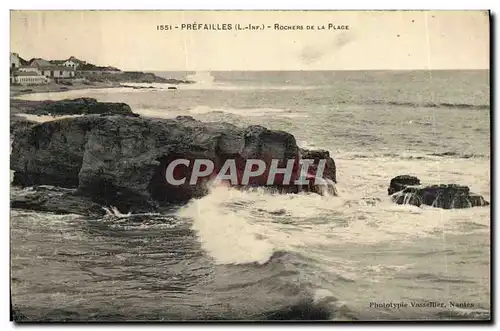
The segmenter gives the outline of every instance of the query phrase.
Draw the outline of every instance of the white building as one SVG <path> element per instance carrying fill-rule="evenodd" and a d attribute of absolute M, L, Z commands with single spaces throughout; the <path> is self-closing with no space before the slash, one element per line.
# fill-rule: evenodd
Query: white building
<path fill-rule="evenodd" d="M 34 59 L 30 64 L 30 66 L 35 68 L 39 71 L 42 76 L 53 78 L 70 78 L 75 77 L 75 70 L 76 69 L 60 65 L 55 65 L 46 60 L 40 59 Z"/>
<path fill-rule="evenodd" d="M 72 60 L 68 60 L 63 63 L 62 64 L 62 65 L 67 67 L 74 68 L 76 69 L 79 65 L 80 64 L 72 61 Z"/>
<path fill-rule="evenodd" d="M 26 85 L 35 85 L 44 84 L 48 82 L 48 80 L 46 77 L 41 75 L 37 72 L 25 72 L 19 71 L 14 73 L 11 77 L 11 83 L 15 84 Z"/>
<path fill-rule="evenodd" d="M 18 66 L 18 71 L 21 72 L 29 72 L 40 73 L 37 67 L 27 66 L 20 66 L 19 68 Z"/>
<path fill-rule="evenodd" d="M 62 63 L 62 65 L 67 67 L 75 69 L 79 66 L 87 63 L 84 61 L 82 61 L 72 56 L 71 57 Z"/>
<path fill-rule="evenodd" d="M 63 66 L 50 66 L 48 67 L 39 67 L 38 69 L 42 75 L 46 77 L 55 78 L 70 78 L 75 77 L 75 70 L 71 68 Z"/>
<path fill-rule="evenodd" d="M 10 67 L 13 68 L 17 68 L 21 66 L 21 63 L 20 58 L 18 53 L 10 53 Z"/>

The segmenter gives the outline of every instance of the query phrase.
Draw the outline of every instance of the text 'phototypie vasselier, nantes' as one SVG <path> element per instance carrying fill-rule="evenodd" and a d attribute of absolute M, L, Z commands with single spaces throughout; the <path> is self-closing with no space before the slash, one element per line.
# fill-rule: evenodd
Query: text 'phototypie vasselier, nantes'
<path fill-rule="evenodd" d="M 469 302 L 456 302 L 452 301 L 446 302 L 429 301 L 425 302 L 416 302 L 414 301 L 406 302 L 370 302 L 369 305 L 370 308 L 387 308 L 391 309 L 412 308 L 463 308 L 474 308 L 476 304 Z"/>
<path fill-rule="evenodd" d="M 156 25 L 156 31 L 176 31 L 174 30 L 182 31 L 267 31 L 265 30 L 274 31 L 345 31 L 350 30 L 350 26 L 341 24 L 331 23 L 331 22 L 323 24 L 283 24 L 279 23 L 269 24 L 234 23 L 202 23 L 192 22 L 194 23 L 172 24 L 160 24 Z"/>

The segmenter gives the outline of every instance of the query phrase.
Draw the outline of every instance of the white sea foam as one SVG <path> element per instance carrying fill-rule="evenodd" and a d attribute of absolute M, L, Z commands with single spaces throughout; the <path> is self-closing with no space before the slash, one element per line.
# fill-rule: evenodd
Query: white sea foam
<path fill-rule="evenodd" d="M 59 119 L 77 117 L 84 116 L 82 115 L 62 115 L 58 116 L 48 115 L 40 115 L 28 114 L 20 113 L 15 115 L 23 117 L 30 121 L 39 122 L 39 123 L 57 120 Z"/>
<path fill-rule="evenodd" d="M 203 86 L 210 86 L 214 84 L 215 78 L 209 71 L 199 71 L 195 73 L 187 76 L 187 80 L 194 81 L 196 85 Z"/>
<path fill-rule="evenodd" d="M 178 216 L 191 218 L 194 222 L 192 227 L 198 234 L 203 248 L 210 253 L 217 263 L 222 264 L 238 264 L 254 262 L 263 263 L 267 261 L 271 256 L 273 252 L 273 246 L 268 242 L 257 237 L 258 232 L 244 217 L 240 217 L 237 213 L 222 207 L 225 201 L 233 199 L 239 192 L 233 189 L 223 186 L 212 187 L 212 191 L 208 196 L 192 201 L 178 213 Z"/>
<path fill-rule="evenodd" d="M 99 99 L 101 97 L 103 97 L 111 93 L 121 94 L 125 93 L 146 91 L 148 90 L 138 89 L 136 90 L 124 87 L 118 87 L 114 88 L 98 88 L 73 90 L 56 92 L 45 92 L 25 94 L 18 95 L 13 99 L 36 101 L 51 100 L 55 101 L 67 99 L 71 99 L 85 97 L 91 97 Z"/>
<path fill-rule="evenodd" d="M 130 217 L 131 215 L 131 213 L 129 212 L 125 214 L 121 213 L 117 207 L 113 206 L 109 207 L 102 207 L 105 211 L 107 216 L 114 216 L 123 218 L 126 217 Z"/>
<path fill-rule="evenodd" d="M 394 173 L 415 173 L 422 174 L 422 180 L 428 181 L 434 172 L 432 163 L 423 166 L 412 161 L 387 160 L 383 163 L 364 160 L 341 160 L 338 164 L 338 173 L 342 181 L 338 184 L 340 195 L 336 197 L 305 193 L 297 194 L 272 194 L 262 189 L 243 191 L 225 187 L 214 187 L 207 196 L 192 202 L 179 214 L 194 219 L 193 229 L 197 231 L 204 248 L 220 263 L 230 263 L 265 262 L 277 250 L 293 251 L 315 247 L 332 247 L 346 245 L 369 246 L 373 244 L 410 242 L 429 237 L 446 237 L 447 235 L 489 231 L 489 209 L 480 207 L 467 209 L 446 210 L 424 206 L 420 208 L 409 205 L 397 205 L 391 202 L 386 192 L 388 182 Z M 464 224 L 478 222 L 479 228 L 464 230 Z M 472 187 L 486 196 L 487 184 L 485 176 L 484 187 Z M 470 175 L 464 175 L 454 179 L 465 184 Z M 366 203 L 367 199 L 373 199 L 374 203 Z M 455 166 L 463 169 L 464 164 Z M 474 173 L 474 167 L 468 168 Z"/>

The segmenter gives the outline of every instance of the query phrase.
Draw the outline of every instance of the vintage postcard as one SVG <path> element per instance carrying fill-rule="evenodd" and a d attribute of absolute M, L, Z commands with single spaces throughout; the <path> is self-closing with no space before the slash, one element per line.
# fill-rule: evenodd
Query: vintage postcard
<path fill-rule="evenodd" d="M 32 11 L 12 10 L 10 14 L 10 209 L 10 257 L 11 315 L 14 322 L 241 321 L 297 320 L 337 321 L 491 320 L 490 17 L 489 11 Z"/>

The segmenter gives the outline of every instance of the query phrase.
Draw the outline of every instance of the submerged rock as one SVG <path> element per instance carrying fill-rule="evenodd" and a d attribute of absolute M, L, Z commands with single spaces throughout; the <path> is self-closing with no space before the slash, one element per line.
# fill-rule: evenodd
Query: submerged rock
<path fill-rule="evenodd" d="M 279 159 L 278 168 L 285 168 L 288 159 L 295 160 L 291 183 L 299 176 L 298 162 L 300 155 L 294 136 L 286 132 L 269 130 L 260 126 L 239 127 L 226 123 L 214 122 L 210 123 L 200 122 L 188 116 L 180 116 L 174 119 L 151 119 L 123 116 L 109 116 L 90 115 L 41 123 L 28 128 L 14 138 L 11 157 L 11 168 L 14 172 L 13 184 L 20 186 L 47 185 L 77 189 L 75 194 L 88 197 L 96 204 L 116 207 L 122 212 L 149 212 L 159 206 L 203 196 L 208 192 L 206 183 L 214 177 L 212 173 L 196 180 L 194 185 L 189 184 L 194 159 L 208 159 L 214 162 L 216 174 L 227 159 L 235 160 L 239 184 L 247 159 L 260 159 L 266 163 L 266 171 L 260 176 L 251 178 L 249 186 L 266 186 L 268 170 L 272 159 Z M 166 181 L 165 174 L 167 166 L 176 159 L 186 159 L 190 161 L 189 166 L 175 167 L 174 179 L 186 178 L 185 184 L 174 186 Z M 304 155 L 314 155 L 318 158 L 328 158 L 324 178 L 336 182 L 334 162 L 326 151 L 303 151 Z M 283 192 L 319 191 L 316 187 L 301 187 L 283 184 L 283 174 L 278 174 L 272 186 Z"/>
<path fill-rule="evenodd" d="M 490 204 L 481 196 L 475 193 L 471 193 L 469 187 L 455 184 L 441 185 L 424 186 L 420 184 L 420 180 L 417 177 L 406 175 L 394 177 L 391 181 L 388 190 L 388 194 L 392 196 L 392 200 L 398 204 L 409 204 L 419 206 L 422 204 L 444 209 L 465 208 L 480 206 L 486 206 Z"/>

